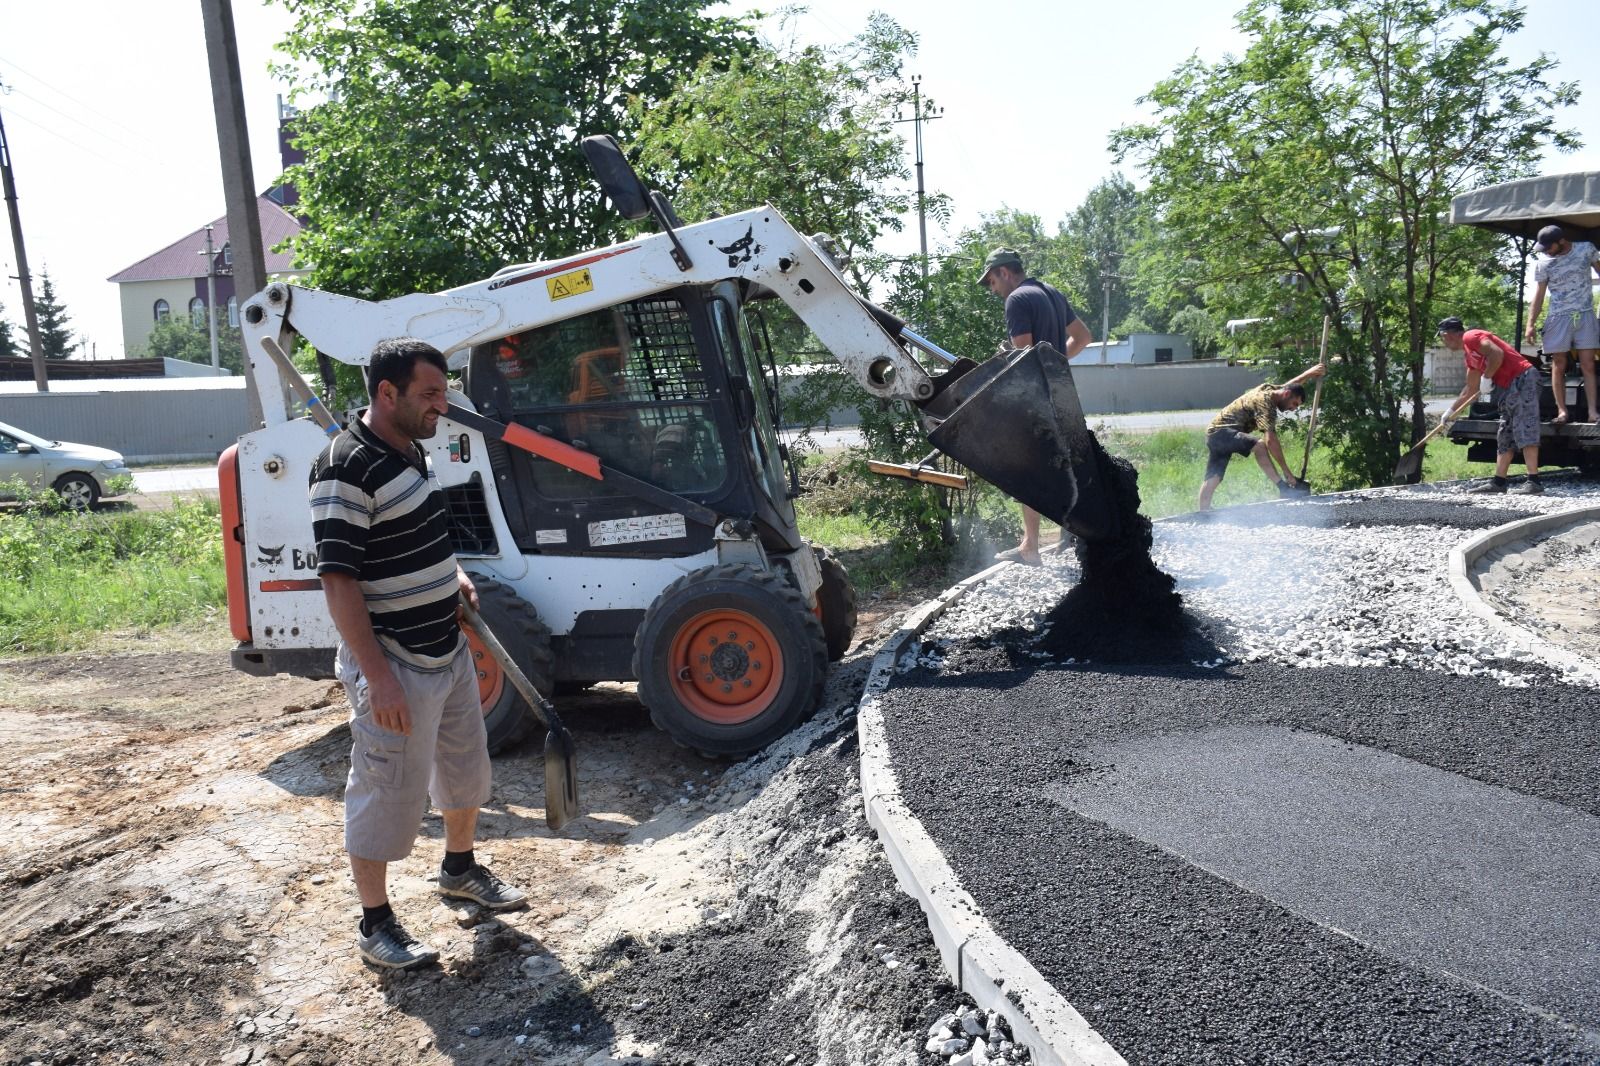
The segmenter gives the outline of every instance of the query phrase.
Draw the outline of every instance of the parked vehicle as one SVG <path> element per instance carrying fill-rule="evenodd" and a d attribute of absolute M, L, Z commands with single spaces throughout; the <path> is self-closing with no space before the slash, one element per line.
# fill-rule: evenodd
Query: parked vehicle
<path fill-rule="evenodd" d="M 92 509 L 106 493 L 112 478 L 129 474 L 122 455 L 115 451 L 90 445 L 46 439 L 0 422 L 0 499 L 13 498 L 6 487 L 14 480 L 19 480 L 32 489 L 53 488 L 68 506 L 76 510 Z"/>
<path fill-rule="evenodd" d="M 1517 180 L 1459 195 L 1452 200 L 1450 222 L 1471 225 L 1520 238 L 1524 264 L 1540 228 L 1559 223 L 1573 240 L 1600 241 L 1600 172 L 1594 171 Z M 1541 434 L 1538 464 L 1543 468 L 1573 465 L 1590 476 L 1600 475 L 1600 425 L 1575 421 L 1561 425 L 1552 421 L 1557 411 L 1551 387 L 1552 368 L 1542 349 L 1528 356 L 1539 369 Z M 1466 446 L 1469 461 L 1494 462 L 1499 412 L 1493 402 L 1479 401 L 1450 427 L 1449 440 Z M 1568 410 L 1580 415 L 1589 407 L 1576 358 L 1569 360 L 1565 387 Z M 1516 338 L 1504 338 L 1522 350 L 1520 313 Z M 1522 457 L 1518 450 L 1512 461 L 1520 465 Z M 1517 300 L 1523 301 L 1520 285 Z"/>

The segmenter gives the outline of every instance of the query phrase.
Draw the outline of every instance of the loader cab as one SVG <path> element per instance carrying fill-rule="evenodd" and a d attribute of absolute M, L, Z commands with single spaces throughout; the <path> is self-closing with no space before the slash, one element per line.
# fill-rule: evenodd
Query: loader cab
<path fill-rule="evenodd" d="M 684 286 L 498 339 L 473 349 L 465 372 L 464 389 L 482 414 L 523 425 L 595 453 L 608 465 L 708 507 L 724 517 L 750 520 L 768 551 L 788 552 L 801 547 L 775 429 L 772 396 L 733 282 L 705 286 Z M 712 547 L 712 530 L 696 523 L 648 522 L 662 510 L 553 462 L 495 443 L 488 448 L 507 521 L 521 552 L 547 554 L 679 556 L 697 554 Z"/>

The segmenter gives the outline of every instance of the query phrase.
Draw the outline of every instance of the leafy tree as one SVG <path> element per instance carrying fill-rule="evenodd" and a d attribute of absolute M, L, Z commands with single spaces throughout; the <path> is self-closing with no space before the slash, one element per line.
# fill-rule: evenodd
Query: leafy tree
<path fill-rule="evenodd" d="M 147 341 L 146 356 L 152 358 L 169 358 L 207 365 L 211 363 L 209 332 L 207 327 L 195 325 L 188 315 L 170 315 L 155 324 Z M 233 373 L 242 374 L 244 370 L 242 335 L 238 328 L 219 323 L 218 334 L 219 365 Z"/>
<path fill-rule="evenodd" d="M 850 262 L 857 284 L 864 287 L 880 261 L 866 257 L 882 233 L 903 229 L 902 214 L 910 208 L 904 142 L 895 129 L 896 110 L 910 103 L 910 91 L 901 80 L 903 63 L 915 53 L 916 37 L 884 14 L 873 13 L 863 33 L 841 47 L 796 46 L 792 41 L 758 48 L 727 63 L 715 55 L 705 58 L 684 85 L 659 104 L 636 99 L 632 108 L 639 127 L 636 143 L 641 171 L 672 194 L 680 216 L 697 220 L 772 203 L 803 233 L 827 233 Z M 946 199 L 937 195 L 930 200 L 936 219 L 946 216 Z"/>
<path fill-rule="evenodd" d="M 26 352 L 13 333 L 13 324 L 0 316 L 0 358 L 20 358 L 25 356 Z M 3 312 L 3 305 L 0 305 L 0 312 Z"/>
<path fill-rule="evenodd" d="M 69 326 L 68 313 L 56 293 L 47 269 L 41 272 L 39 291 L 35 299 L 34 304 L 41 346 L 47 359 L 66 359 L 76 345 Z"/>
<path fill-rule="evenodd" d="M 1337 470 L 1346 483 L 1384 483 L 1400 450 L 1422 428 L 1423 351 L 1431 344 L 1435 324 L 1470 277 L 1501 276 L 1492 236 L 1443 222 L 1452 194 L 1526 171 L 1546 143 L 1569 149 L 1577 138 L 1557 128 L 1553 112 L 1576 99 L 1575 87 L 1549 82 L 1554 61 L 1545 56 L 1516 67 L 1501 53 L 1504 40 L 1523 25 L 1522 8 L 1502 0 L 1350 0 L 1339 7 L 1300 0 L 1252 0 L 1237 20 L 1251 42 L 1244 55 L 1209 64 L 1191 58 L 1145 98 L 1156 110 L 1153 122 L 1122 128 L 1111 139 L 1118 155 L 1142 160 L 1163 227 L 1188 251 L 1187 271 L 1213 311 L 1236 317 L 1267 317 L 1265 335 L 1278 345 L 1285 373 L 1314 359 L 1322 316 L 1333 319 L 1335 361 L 1323 403 Z M 1400 415 L 1402 399 L 1414 404 L 1409 431 Z"/>
<path fill-rule="evenodd" d="M 1135 265 L 1133 255 L 1139 236 L 1139 196 L 1132 183 L 1119 172 L 1097 184 L 1065 222 L 1064 229 L 1082 249 L 1081 265 L 1076 283 L 1079 299 L 1074 305 L 1097 339 L 1101 339 L 1105 292 L 1103 281 L 1107 274 L 1115 276 L 1110 291 L 1109 324 L 1118 324 L 1134 312 L 1134 300 L 1127 279 Z"/>
<path fill-rule="evenodd" d="M 296 119 L 296 140 L 307 160 L 284 175 L 300 190 L 299 210 L 310 222 L 293 244 L 299 262 L 312 265 L 311 285 L 369 298 L 442 288 L 488 276 L 506 263 L 558 257 L 617 238 L 623 225 L 599 194 L 576 143 L 582 136 L 605 131 L 629 139 L 637 122 L 630 100 L 644 110 L 668 95 L 681 75 L 708 56 L 735 57 L 749 46 L 749 29 L 738 19 L 706 16 L 707 0 L 564 0 L 514 5 L 492 0 L 293 0 L 296 25 L 280 47 L 289 59 L 278 71 L 294 85 L 296 97 L 325 98 Z"/>

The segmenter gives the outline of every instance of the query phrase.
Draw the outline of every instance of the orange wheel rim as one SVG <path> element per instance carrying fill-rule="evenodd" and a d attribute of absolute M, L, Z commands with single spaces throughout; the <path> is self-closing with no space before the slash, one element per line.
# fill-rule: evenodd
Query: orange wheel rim
<path fill-rule="evenodd" d="M 718 609 L 697 614 L 682 625 L 673 640 L 668 665 L 672 690 L 681 703 L 699 718 L 721 725 L 736 725 L 750 720 L 767 710 L 776 701 L 783 682 L 784 664 L 781 646 L 767 625 L 747 612 L 731 609 Z"/>
<path fill-rule="evenodd" d="M 474 630 L 469 626 L 462 626 L 467 638 L 478 683 L 480 703 L 486 715 L 496 705 L 500 698 L 506 681 L 504 671 Z"/>

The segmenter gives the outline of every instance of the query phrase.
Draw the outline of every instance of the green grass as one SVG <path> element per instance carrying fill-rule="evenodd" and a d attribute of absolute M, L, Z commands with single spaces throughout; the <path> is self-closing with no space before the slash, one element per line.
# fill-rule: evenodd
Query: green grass
<path fill-rule="evenodd" d="M 0 585 L 0 655 L 66 651 L 94 646 L 103 634 L 115 631 L 140 632 L 220 615 L 226 598 L 218 506 L 214 500 L 180 501 L 168 511 L 103 510 L 84 514 L 62 513 L 37 493 L 0 512 L 0 572 L 8 576 Z"/>

